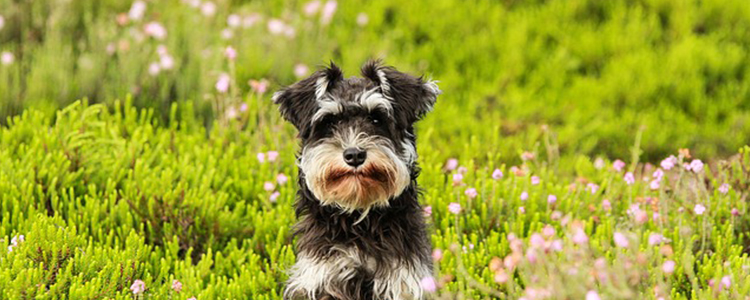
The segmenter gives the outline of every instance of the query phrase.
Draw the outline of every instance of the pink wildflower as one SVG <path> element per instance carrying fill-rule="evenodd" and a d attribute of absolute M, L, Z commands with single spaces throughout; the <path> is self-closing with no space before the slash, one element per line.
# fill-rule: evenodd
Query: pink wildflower
<path fill-rule="evenodd" d="M 623 169 L 626 165 L 624 162 L 618 159 L 613 162 L 613 168 L 618 172 L 622 171 Z"/>
<path fill-rule="evenodd" d="M 461 210 L 461 206 L 459 203 L 451 202 L 448 207 L 450 212 L 454 214 L 459 214 Z"/>
<path fill-rule="evenodd" d="M 615 232 L 614 235 L 614 242 L 618 247 L 625 248 L 629 246 L 629 242 L 626 236 L 619 232 Z"/>
<path fill-rule="evenodd" d="M 176 280 L 173 280 L 171 287 L 175 292 L 180 293 L 182 289 L 182 283 L 175 279 Z"/>
<path fill-rule="evenodd" d="M 625 182 L 629 185 L 632 185 L 635 181 L 635 180 L 634 176 L 632 172 L 627 172 L 624 177 Z"/>
<path fill-rule="evenodd" d="M 135 294 L 142 294 L 145 290 L 146 289 L 145 284 L 146 283 L 139 279 L 134 281 L 130 288 L 134 295 Z"/>

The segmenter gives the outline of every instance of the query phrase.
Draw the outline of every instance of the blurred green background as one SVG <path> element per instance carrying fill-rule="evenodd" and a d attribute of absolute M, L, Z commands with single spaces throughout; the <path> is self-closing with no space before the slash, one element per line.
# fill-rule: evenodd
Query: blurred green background
<path fill-rule="evenodd" d="M 130 1 L 66 0 L 54 1 L 0 0 L 0 13 L 4 20 L 0 35 L 0 48 L 5 58 L 0 70 L 0 120 L 7 125 L 7 117 L 19 114 L 24 108 L 35 107 L 50 113 L 79 99 L 108 104 L 132 94 L 135 106 L 155 108 L 156 115 L 166 119 L 171 103 L 192 102 L 200 119 L 210 128 L 217 117 L 238 108 L 252 90 L 249 80 L 257 80 L 266 91 L 259 101 L 269 102 L 271 90 L 290 84 L 330 60 L 342 66 L 348 76 L 357 75 L 359 66 L 369 58 L 382 58 L 399 69 L 439 80 L 443 93 L 435 112 L 421 126 L 433 128 L 433 142 L 468 143 L 472 137 L 480 141 L 494 141 L 501 135 L 502 143 L 480 143 L 471 150 L 483 154 L 496 149 L 506 153 L 532 147 L 542 137 L 544 125 L 555 133 L 561 152 L 627 158 L 637 132 L 642 129 L 643 160 L 655 161 L 684 146 L 705 157 L 728 156 L 749 140 L 750 131 L 750 6 L 743 0 L 673 1 L 669 0 L 575 1 L 342 1 L 326 9 L 325 2 L 287 1 L 272 2 L 256 1 L 147 1 L 142 8 Z M 230 75 L 231 90 L 224 95 L 215 88 L 222 74 Z M 226 46 L 232 46 L 238 55 L 232 64 L 225 56 Z M 461 149 L 443 147 L 445 157 L 460 154 Z"/>

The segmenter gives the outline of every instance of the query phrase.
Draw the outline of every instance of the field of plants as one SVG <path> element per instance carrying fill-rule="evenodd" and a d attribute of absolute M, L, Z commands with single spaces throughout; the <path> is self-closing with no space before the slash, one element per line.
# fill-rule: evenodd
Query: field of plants
<path fill-rule="evenodd" d="M 434 276 L 422 279 L 422 288 L 438 299 L 750 299 L 750 274 L 750 7 L 745 0 L 492 1 L 486 0 L 383 1 L 99 0 L 0 0 L 0 299 L 280 299 L 287 270 L 295 261 L 293 236 L 297 141 L 295 129 L 282 120 L 270 98 L 274 90 L 307 76 L 322 65 L 334 60 L 351 77 L 367 59 L 380 58 L 402 71 L 437 79 L 443 92 L 431 114 L 417 125 L 422 201 L 432 235 Z"/>

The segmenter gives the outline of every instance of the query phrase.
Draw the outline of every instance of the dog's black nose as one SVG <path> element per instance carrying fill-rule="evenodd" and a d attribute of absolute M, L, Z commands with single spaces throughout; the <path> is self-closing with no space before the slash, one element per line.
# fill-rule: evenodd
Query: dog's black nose
<path fill-rule="evenodd" d="M 365 162 L 367 155 L 367 151 L 357 148 L 347 148 L 343 153 L 344 159 L 347 164 L 353 167 L 356 167 L 363 164 Z"/>

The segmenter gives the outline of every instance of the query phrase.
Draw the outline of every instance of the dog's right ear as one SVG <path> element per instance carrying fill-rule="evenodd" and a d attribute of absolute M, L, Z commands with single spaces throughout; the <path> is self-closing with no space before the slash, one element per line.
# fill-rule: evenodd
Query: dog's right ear
<path fill-rule="evenodd" d="M 310 128 L 312 118 L 319 108 L 319 102 L 328 99 L 328 92 L 336 86 L 343 78 L 343 74 L 340 68 L 331 62 L 330 65 L 324 69 L 315 72 L 311 76 L 292 85 L 284 88 L 274 94 L 272 99 L 274 103 L 279 105 L 279 110 L 283 118 L 292 124 L 297 128 L 301 135 L 305 135 L 308 128 Z"/>

